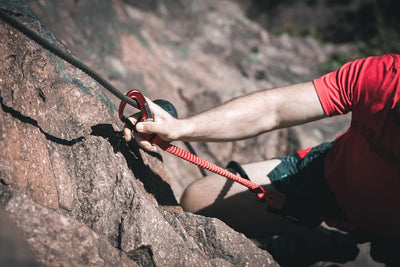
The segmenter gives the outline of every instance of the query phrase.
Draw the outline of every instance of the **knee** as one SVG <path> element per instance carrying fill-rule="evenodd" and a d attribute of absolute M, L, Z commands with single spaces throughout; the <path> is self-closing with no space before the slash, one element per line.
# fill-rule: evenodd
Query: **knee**
<path fill-rule="evenodd" d="M 183 193 L 180 202 L 180 204 L 184 211 L 195 213 L 207 216 L 215 216 L 215 210 L 217 210 L 223 205 L 221 196 L 221 192 L 224 192 L 227 180 L 225 178 L 214 175 L 211 175 L 197 180 L 188 186 Z M 233 191 L 229 194 L 227 191 L 226 197 L 232 196 L 232 192 L 243 190 L 244 187 L 240 185 L 235 185 L 229 184 L 229 188 L 236 188 L 235 190 L 229 189 L 227 190 Z"/>
<path fill-rule="evenodd" d="M 190 184 L 184 191 L 182 195 L 180 200 L 180 204 L 183 210 L 189 212 L 195 213 L 199 211 L 201 209 L 200 205 L 201 197 L 198 189 L 197 189 L 195 184 Z"/>

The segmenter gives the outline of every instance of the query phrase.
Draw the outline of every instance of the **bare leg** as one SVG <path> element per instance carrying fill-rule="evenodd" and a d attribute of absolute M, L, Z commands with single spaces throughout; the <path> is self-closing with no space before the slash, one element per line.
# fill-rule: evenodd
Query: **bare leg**
<path fill-rule="evenodd" d="M 195 181 L 195 182 L 188 186 L 182 196 L 181 201 L 181 205 L 185 211 L 191 212 L 211 217 L 219 218 L 233 228 L 249 236 L 262 237 L 267 237 L 272 235 L 284 233 L 291 234 L 304 234 L 310 230 L 306 227 L 300 226 L 281 216 L 268 212 L 265 203 L 258 202 L 255 194 L 249 191 L 246 187 L 220 176 L 215 175 L 211 175 Z M 275 159 L 244 165 L 243 167 L 252 181 L 262 186 L 267 190 L 276 190 L 266 175 L 279 164 L 281 160 Z"/>

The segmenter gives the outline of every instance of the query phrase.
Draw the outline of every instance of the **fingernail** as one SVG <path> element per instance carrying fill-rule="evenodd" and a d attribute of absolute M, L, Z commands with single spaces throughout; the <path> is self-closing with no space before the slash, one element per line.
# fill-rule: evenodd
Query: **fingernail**
<path fill-rule="evenodd" d="M 143 124 L 142 123 L 138 123 L 136 126 L 137 131 L 141 132 L 142 130 L 143 132 Z"/>

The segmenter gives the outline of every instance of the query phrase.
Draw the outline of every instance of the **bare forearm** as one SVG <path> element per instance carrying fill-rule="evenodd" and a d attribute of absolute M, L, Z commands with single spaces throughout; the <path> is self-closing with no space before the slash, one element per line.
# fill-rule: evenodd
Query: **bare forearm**
<path fill-rule="evenodd" d="M 163 139 L 169 141 L 175 140 L 204 142 L 211 141 L 231 141 L 250 137 L 279 128 L 292 126 L 325 117 L 325 115 L 314 88 L 313 84 L 311 82 L 273 89 L 261 91 L 244 96 L 230 101 L 224 104 L 189 118 L 178 120 L 173 117 L 149 100 L 149 104 L 154 116 L 154 121 L 144 122 L 137 123 L 136 128 L 141 133 L 157 134 Z M 150 150 L 151 145 L 144 141 L 140 144 Z M 123 135 L 127 136 L 126 140 L 129 141 L 129 132 L 126 127 Z M 141 140 L 141 136 L 136 136 L 137 140 Z"/>
<path fill-rule="evenodd" d="M 231 141 L 250 137 L 279 128 L 291 126 L 325 117 L 325 115 L 321 107 L 313 86 L 311 82 L 273 89 L 261 91 L 232 100 L 222 105 L 182 121 L 183 128 L 178 139 L 189 141 Z"/>
<path fill-rule="evenodd" d="M 256 135 L 264 131 L 271 130 L 275 127 L 274 106 L 272 99 L 268 98 L 269 93 L 266 91 L 262 91 L 239 98 L 234 99 L 217 107 L 186 119 L 182 121 L 183 130 L 179 139 L 187 141 L 228 141 L 246 138 Z"/>

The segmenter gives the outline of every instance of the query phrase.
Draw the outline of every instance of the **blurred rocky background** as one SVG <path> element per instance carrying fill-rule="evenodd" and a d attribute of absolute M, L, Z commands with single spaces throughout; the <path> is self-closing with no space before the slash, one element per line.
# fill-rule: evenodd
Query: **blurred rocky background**
<path fill-rule="evenodd" d="M 196 167 L 167 154 L 150 155 L 138 149 L 132 154 L 121 141 L 120 131 L 123 125 L 117 120 L 116 108 L 120 102 L 84 74 L 60 60 L 0 20 L 1 92 L 0 145 L 2 153 L 0 166 L 1 190 L 1 205 L 25 238 L 33 252 L 31 257 L 43 265 L 111 265 L 170 266 L 174 265 L 203 266 L 258 266 L 275 264 L 268 252 L 257 248 L 241 234 L 235 232 L 219 221 L 180 212 L 177 205 L 184 188 L 202 175 Z M 95 0 L 51 0 L 2 1 L 0 6 L 44 37 L 74 55 L 101 74 L 123 92 L 136 88 L 152 99 L 165 98 L 174 104 L 181 118 L 203 111 L 234 97 L 259 90 L 312 80 L 350 60 L 365 56 L 398 51 L 397 2 L 366 0 L 281 0 L 223 1 L 201 0 L 119 0 L 107 1 Z M 221 166 L 232 160 L 245 163 L 278 157 L 334 138 L 349 126 L 349 116 L 343 116 L 276 131 L 247 140 L 229 143 L 192 144 L 199 155 Z M 356 261 L 347 262 L 344 266 L 380 266 L 368 256 L 368 245 L 362 245 Z M 320 262 L 317 266 L 332 264 Z"/>

